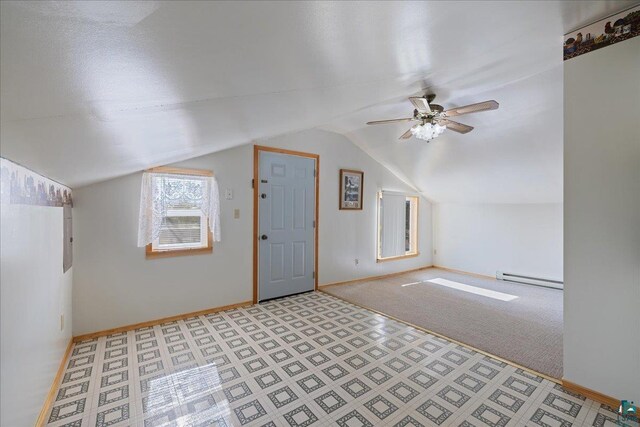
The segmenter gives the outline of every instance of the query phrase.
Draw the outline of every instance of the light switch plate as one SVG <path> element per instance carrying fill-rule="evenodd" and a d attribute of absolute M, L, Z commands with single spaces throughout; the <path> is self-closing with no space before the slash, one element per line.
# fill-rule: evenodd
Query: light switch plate
<path fill-rule="evenodd" d="M 233 215 L 234 219 L 239 219 L 240 217 L 240 210 L 236 208 L 235 210 L 234 208 Z"/>
<path fill-rule="evenodd" d="M 229 188 L 225 189 L 225 199 L 228 200 L 232 200 L 233 198 L 233 190 Z"/>

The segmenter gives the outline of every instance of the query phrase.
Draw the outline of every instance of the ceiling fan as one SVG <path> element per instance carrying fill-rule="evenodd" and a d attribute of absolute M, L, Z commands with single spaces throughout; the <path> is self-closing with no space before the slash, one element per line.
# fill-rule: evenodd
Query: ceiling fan
<path fill-rule="evenodd" d="M 462 134 L 465 134 L 473 130 L 473 127 L 451 120 L 448 118 L 466 114 L 498 109 L 499 105 L 495 100 L 491 100 L 456 108 L 445 110 L 442 106 L 430 103 L 435 99 L 435 94 L 426 94 L 422 97 L 410 97 L 409 99 L 415 107 L 413 117 L 396 119 L 373 121 L 367 122 L 368 125 L 393 123 L 400 122 L 419 122 L 399 137 L 399 139 L 408 139 L 412 136 L 428 141 L 440 135 L 446 128 Z"/>

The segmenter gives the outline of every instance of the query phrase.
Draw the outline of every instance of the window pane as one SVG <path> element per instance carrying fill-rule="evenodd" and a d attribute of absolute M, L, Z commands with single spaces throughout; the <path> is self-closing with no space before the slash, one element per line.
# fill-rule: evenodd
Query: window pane
<path fill-rule="evenodd" d="M 218 200 L 212 200 L 211 197 L 217 197 L 217 184 L 206 171 L 192 170 L 180 170 L 164 168 L 158 168 L 145 173 L 146 181 L 143 180 L 143 196 L 145 201 L 149 203 L 149 208 L 154 218 L 146 218 L 141 223 L 140 230 L 144 235 L 138 241 L 147 241 L 151 240 L 151 244 L 147 244 L 147 258 L 153 258 L 155 252 L 161 253 L 157 257 L 172 256 L 172 253 L 182 251 L 186 254 L 195 249 L 206 249 L 206 251 L 195 251 L 190 253 L 201 253 L 210 252 L 213 247 L 210 240 L 217 237 L 210 234 L 208 216 L 213 215 L 212 229 L 219 230 Z"/>
<path fill-rule="evenodd" d="M 164 218 L 159 237 L 159 245 L 193 244 L 201 242 L 201 216 L 169 216 Z"/>
<path fill-rule="evenodd" d="M 169 208 L 192 208 L 201 206 L 205 196 L 206 180 L 197 178 L 188 178 L 177 176 L 160 176 L 156 178 L 158 187 L 166 205 Z"/>

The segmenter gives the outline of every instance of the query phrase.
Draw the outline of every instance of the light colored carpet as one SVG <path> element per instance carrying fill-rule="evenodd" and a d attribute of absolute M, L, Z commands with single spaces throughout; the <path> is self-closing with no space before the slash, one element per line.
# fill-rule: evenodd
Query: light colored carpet
<path fill-rule="evenodd" d="M 431 268 L 382 279 L 320 288 L 325 292 L 362 306 L 371 308 L 477 348 L 555 378 L 562 378 L 563 346 L 563 292 L 558 290 L 481 278 L 447 271 L 435 268 Z M 504 301 L 423 281 L 439 278 L 518 297 L 510 301 Z"/>

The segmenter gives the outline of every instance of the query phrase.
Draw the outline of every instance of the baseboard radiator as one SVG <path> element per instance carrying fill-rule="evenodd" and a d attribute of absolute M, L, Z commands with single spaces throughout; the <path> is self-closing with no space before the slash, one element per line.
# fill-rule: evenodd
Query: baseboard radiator
<path fill-rule="evenodd" d="M 564 286 L 562 281 L 555 280 L 528 276 L 511 273 L 507 273 L 498 271 L 496 273 L 496 279 L 506 281 L 539 286 L 563 290 Z"/>

